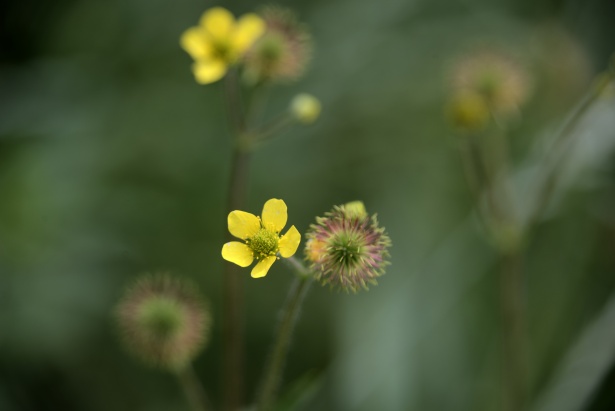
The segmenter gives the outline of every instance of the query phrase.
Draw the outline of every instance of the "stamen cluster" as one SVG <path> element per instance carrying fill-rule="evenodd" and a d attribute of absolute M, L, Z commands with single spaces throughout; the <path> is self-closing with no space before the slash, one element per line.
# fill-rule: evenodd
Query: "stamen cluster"
<path fill-rule="evenodd" d="M 261 228 L 255 235 L 250 238 L 246 239 L 246 243 L 251 250 L 253 251 L 255 258 L 260 260 L 270 256 L 274 256 L 277 254 L 279 247 L 279 235 L 275 232 L 266 228 Z"/>

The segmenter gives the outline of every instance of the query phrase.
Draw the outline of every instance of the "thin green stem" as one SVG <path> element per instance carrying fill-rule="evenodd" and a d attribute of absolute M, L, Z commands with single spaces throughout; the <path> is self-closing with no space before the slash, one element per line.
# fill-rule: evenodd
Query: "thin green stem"
<path fill-rule="evenodd" d="M 269 95 L 270 85 L 266 83 L 260 83 L 255 86 L 250 95 L 249 102 L 249 106 L 246 115 L 246 122 L 249 124 L 254 124 L 257 120 L 257 119 L 261 118 L 267 104 L 266 105 Z"/>
<path fill-rule="evenodd" d="M 260 127 L 255 130 L 254 135 L 255 135 L 254 140 L 255 143 L 260 143 L 271 140 L 274 136 L 278 134 L 287 129 L 295 123 L 295 119 L 288 112 L 284 112 L 274 119 Z"/>
<path fill-rule="evenodd" d="M 192 411 L 207 411 L 211 410 L 208 398 L 202 385 L 191 364 L 190 364 L 180 370 L 176 371 L 176 376 L 180 385 L 181 386 Z"/>
<path fill-rule="evenodd" d="M 307 271 L 299 261 L 288 259 L 291 264 L 297 268 L 298 275 L 294 278 L 290 288 L 284 305 L 280 313 L 279 322 L 270 354 L 267 361 L 261 381 L 261 386 L 257 401 L 257 411 L 268 411 L 274 406 L 282 379 L 283 371 L 290 345 L 292 334 L 299 316 L 300 308 L 308 291 L 311 282 L 310 278 L 306 275 Z"/>
<path fill-rule="evenodd" d="M 466 180 L 476 200 L 480 197 L 481 183 L 482 180 L 480 170 L 477 169 L 477 161 L 474 160 L 474 152 L 471 139 L 474 136 L 462 136 L 459 140 L 458 147 Z"/>
<path fill-rule="evenodd" d="M 525 407 L 527 391 L 527 357 L 525 318 L 525 304 L 523 288 L 522 253 L 519 230 L 520 230 L 511 199 L 512 197 L 507 179 L 509 155 L 505 132 L 502 128 L 483 144 L 482 157 L 486 171 L 486 190 L 490 200 L 488 210 L 497 249 L 501 257 L 500 288 L 499 302 L 502 315 L 502 356 L 503 362 L 502 395 L 505 411 L 522 411 Z"/>
<path fill-rule="evenodd" d="M 289 257 L 291 258 L 285 258 L 281 260 L 292 269 L 295 271 L 296 275 L 300 276 L 305 277 L 310 275 L 310 270 L 298 259 L 294 256 Z"/>
<path fill-rule="evenodd" d="M 241 404 L 243 393 L 243 310 L 244 306 L 243 299 L 243 286 L 241 274 L 237 265 L 226 262 L 224 266 L 224 319 L 223 323 L 224 347 L 224 388 L 225 410 L 233 411 L 239 408 Z M 249 168 L 250 154 L 236 145 L 233 151 L 231 166 L 231 172 L 230 187 L 227 206 L 227 212 L 243 208 L 245 201 Z M 232 241 L 232 236 L 227 233 L 227 241 Z"/>
<path fill-rule="evenodd" d="M 501 130 L 498 130 L 488 136 L 483 135 L 481 141 L 478 142 L 476 161 L 480 162 L 482 166 L 484 177 L 484 184 L 483 188 L 486 194 L 488 205 L 489 220 L 493 226 L 494 222 L 497 226 L 490 228 L 497 233 L 498 228 L 497 225 L 504 224 L 508 224 L 513 216 L 507 200 L 509 196 L 502 175 L 505 171 L 508 160 L 507 146 L 501 141 L 506 139 Z"/>
<path fill-rule="evenodd" d="M 471 135 L 464 138 L 460 145 L 460 150 L 466 178 L 476 202 L 477 208 L 477 214 L 482 224 L 487 231 L 492 230 L 492 219 L 491 221 L 489 210 L 494 208 L 493 199 L 490 189 L 490 181 L 487 170 L 481 157 L 481 151 L 477 141 L 480 136 L 476 135 Z M 483 196 L 487 199 L 486 204 L 483 203 Z"/>
<path fill-rule="evenodd" d="M 500 300 L 503 323 L 502 341 L 503 355 L 503 384 L 504 388 L 503 403 L 503 410 L 510 411 L 520 411 L 526 408 L 527 396 L 528 360 L 526 335 L 524 290 L 521 253 L 517 250 L 502 256 L 500 280 Z"/>
<path fill-rule="evenodd" d="M 223 369 L 224 409 L 228 411 L 235 411 L 240 407 L 243 397 L 243 371 L 244 367 L 243 350 L 243 285 L 236 265 L 227 262 L 224 266 L 224 319 L 223 324 L 224 356 Z M 229 213 L 234 210 L 242 209 L 244 204 L 247 193 L 250 157 L 248 135 L 245 131 L 245 121 L 235 72 L 230 72 L 226 79 L 226 95 L 227 107 L 233 133 L 233 149 L 226 211 Z M 227 242 L 233 238 L 227 232 Z"/>
<path fill-rule="evenodd" d="M 235 69 L 231 69 L 225 78 L 224 85 L 224 90 L 227 112 L 231 129 L 236 140 L 245 130 L 246 126 L 246 119 L 242 104 L 240 91 L 237 77 L 237 73 Z"/>
<path fill-rule="evenodd" d="M 499 302 L 502 315 L 502 359 L 503 365 L 502 388 L 503 411 L 522 411 L 526 401 L 527 365 L 527 351 L 525 339 L 525 302 L 523 296 L 523 274 L 521 264 L 522 248 L 517 231 L 520 229 L 512 207 L 511 194 L 506 180 L 508 157 L 508 150 L 503 129 L 495 135 L 484 136 L 479 140 L 470 140 L 466 148 L 461 151 L 466 166 L 469 182 L 477 195 L 477 202 L 481 200 L 482 192 L 487 199 L 484 207 L 479 205 L 479 214 L 489 230 L 502 262 L 500 277 L 500 291 Z"/>

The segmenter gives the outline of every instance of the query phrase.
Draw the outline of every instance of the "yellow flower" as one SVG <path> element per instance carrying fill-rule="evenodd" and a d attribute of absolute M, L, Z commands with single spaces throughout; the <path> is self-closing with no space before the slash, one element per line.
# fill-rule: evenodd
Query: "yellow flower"
<path fill-rule="evenodd" d="M 262 211 L 262 218 L 246 212 L 237 210 L 230 213 L 228 217 L 228 226 L 230 234 L 246 242 L 231 241 L 225 244 L 222 249 L 222 257 L 226 260 L 242 267 L 248 267 L 256 258 L 258 262 L 252 270 L 250 275 L 254 278 L 264 277 L 273 263 L 280 257 L 288 258 L 295 254 L 302 237 L 294 225 L 283 236 L 279 236 L 287 221 L 287 207 L 283 200 L 277 199 L 270 199 L 265 204 Z"/>
<path fill-rule="evenodd" d="M 225 75 L 229 66 L 235 63 L 265 31 L 266 26 L 263 20 L 253 13 L 245 14 L 236 21 L 233 15 L 227 10 L 221 7 L 215 7 L 206 11 L 201 18 L 198 26 L 187 29 L 181 36 L 180 43 L 182 47 L 195 61 L 192 68 L 197 82 L 201 84 L 207 84 L 217 81 Z"/>

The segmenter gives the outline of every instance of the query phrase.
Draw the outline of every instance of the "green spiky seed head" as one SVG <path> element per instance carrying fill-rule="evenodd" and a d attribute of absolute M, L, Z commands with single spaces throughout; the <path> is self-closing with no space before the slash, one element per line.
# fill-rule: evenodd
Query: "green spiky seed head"
<path fill-rule="evenodd" d="M 118 303 L 115 314 L 124 344 L 130 352 L 149 364 L 171 370 L 180 369 L 190 362 L 204 347 L 208 339 L 211 320 L 209 312 L 192 284 L 184 280 L 165 274 L 146 275 L 139 278 L 128 289 L 122 300 Z"/>

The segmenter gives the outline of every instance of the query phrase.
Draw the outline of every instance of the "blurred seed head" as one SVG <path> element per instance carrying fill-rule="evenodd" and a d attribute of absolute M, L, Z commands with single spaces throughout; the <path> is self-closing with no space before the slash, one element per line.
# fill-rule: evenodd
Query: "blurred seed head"
<path fill-rule="evenodd" d="M 146 275 L 138 279 L 128 290 L 116 308 L 116 318 L 124 344 L 131 353 L 152 365 L 171 370 L 180 369 L 191 361 L 205 345 L 208 339 L 211 320 L 210 314 L 193 285 L 187 281 L 164 274 Z"/>
<path fill-rule="evenodd" d="M 291 102 L 290 107 L 291 114 L 298 122 L 305 124 L 310 124 L 316 121 L 320 114 L 321 110 L 321 104 L 319 100 L 310 94 L 302 93 L 295 96 Z"/>
<path fill-rule="evenodd" d="M 462 92 L 481 96 L 491 111 L 498 115 L 507 116 L 516 114 L 521 106 L 529 99 L 533 86 L 533 79 L 524 65 L 512 56 L 499 51 L 487 49 L 479 49 L 458 59 L 452 68 L 452 85 L 455 95 Z"/>
<path fill-rule="evenodd" d="M 305 25 L 298 22 L 294 13 L 287 9 L 275 6 L 268 6 L 263 8 L 260 14 L 267 26 L 266 32 L 252 47 L 245 58 L 245 78 L 248 82 L 253 84 L 265 81 L 290 81 L 299 78 L 304 72 L 311 57 L 312 47 L 311 37 Z"/>
<path fill-rule="evenodd" d="M 306 235 L 307 239 L 305 251 L 306 258 L 315 277 L 320 282 L 342 290 L 356 292 L 361 289 L 368 289 L 368 284 L 377 285 L 376 279 L 385 273 L 385 268 L 388 264 L 389 250 L 391 242 L 384 229 L 379 226 L 375 215 L 371 216 L 367 213 L 362 202 L 357 201 L 340 206 L 335 206 L 332 211 L 325 213 L 325 217 L 317 217 L 316 224 L 312 224 Z"/>
<path fill-rule="evenodd" d="M 555 21 L 547 21 L 535 28 L 532 32 L 530 39 L 530 45 L 535 65 L 540 75 L 539 91 L 541 104 L 539 110 L 546 115 L 560 116 L 569 110 L 572 105 L 576 104 L 586 91 L 594 72 L 588 53 L 582 42 L 563 26 Z"/>

